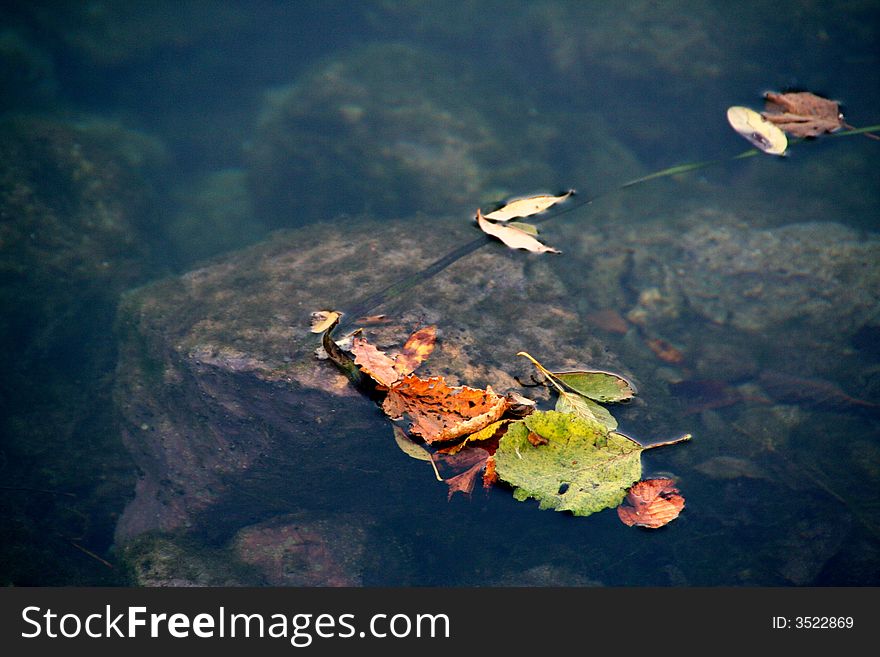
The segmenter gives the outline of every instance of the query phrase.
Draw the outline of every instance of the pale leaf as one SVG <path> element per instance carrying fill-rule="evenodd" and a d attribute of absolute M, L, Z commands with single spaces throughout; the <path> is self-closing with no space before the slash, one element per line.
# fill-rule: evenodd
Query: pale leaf
<path fill-rule="evenodd" d="M 497 238 L 510 248 L 515 249 L 522 249 L 538 253 L 561 253 L 559 250 L 545 245 L 527 233 L 521 230 L 507 226 L 495 224 L 485 219 L 479 209 L 477 212 L 477 221 L 480 228 L 485 233 Z"/>
<path fill-rule="evenodd" d="M 510 201 L 500 208 L 489 213 L 484 217 L 496 221 L 507 221 L 514 218 L 518 218 L 530 216 L 544 211 L 556 204 L 565 200 L 573 194 L 575 190 L 570 190 L 567 192 L 558 196 L 548 195 L 537 195 L 515 199 Z"/>

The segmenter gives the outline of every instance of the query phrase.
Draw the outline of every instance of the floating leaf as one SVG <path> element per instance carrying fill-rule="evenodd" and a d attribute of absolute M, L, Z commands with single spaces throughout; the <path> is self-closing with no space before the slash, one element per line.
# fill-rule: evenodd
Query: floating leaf
<path fill-rule="evenodd" d="M 746 107 L 738 106 L 733 106 L 727 109 L 727 117 L 728 121 L 735 131 L 763 152 L 776 155 L 783 155 L 787 147 L 787 139 L 781 129 L 771 123 L 760 114 Z"/>
<path fill-rule="evenodd" d="M 449 500 L 457 491 L 469 496 L 480 474 L 487 466 L 490 455 L 488 451 L 481 448 L 469 447 L 459 453 L 454 455 L 437 454 L 436 458 L 445 471 L 450 469 L 457 473 L 442 480 L 449 486 L 448 495 Z"/>
<path fill-rule="evenodd" d="M 557 400 L 555 410 L 565 413 L 572 413 L 590 420 L 595 420 L 599 422 L 608 430 L 615 430 L 618 425 L 616 420 L 607 409 L 588 398 L 577 394 L 561 392 Z"/>
<path fill-rule="evenodd" d="M 396 361 L 370 343 L 364 337 L 355 337 L 352 343 L 351 352 L 354 356 L 354 362 L 360 367 L 361 371 L 382 386 L 391 387 L 400 377 L 400 373 L 396 367 Z"/>
<path fill-rule="evenodd" d="M 410 438 L 403 429 L 397 426 L 393 426 L 393 432 L 396 444 L 404 453 L 414 459 L 424 461 L 430 462 L 438 481 L 443 481 L 438 472 L 431 452 L 421 443 L 417 443 Z"/>
<path fill-rule="evenodd" d="M 507 224 L 507 226 L 515 228 L 535 237 L 539 234 L 537 227 L 532 224 L 516 221 L 512 221 Z"/>
<path fill-rule="evenodd" d="M 635 387 L 622 376 L 604 371 L 577 371 L 555 372 L 551 374 L 566 386 L 581 395 L 600 402 L 619 402 L 631 399 L 636 393 Z"/>
<path fill-rule="evenodd" d="M 821 134 L 834 132 L 845 126 L 838 102 L 821 97 L 809 92 L 798 92 L 784 93 L 766 92 L 764 96 L 766 100 L 765 110 L 761 115 L 787 133 L 799 137 L 815 137 Z"/>
<path fill-rule="evenodd" d="M 514 249 L 522 249 L 538 253 L 561 253 L 559 250 L 545 245 L 527 233 L 519 229 L 508 226 L 494 224 L 484 218 L 480 210 L 478 210 L 476 217 L 479 226 L 482 231 L 501 240 L 508 247 Z"/>
<path fill-rule="evenodd" d="M 442 377 L 420 378 L 414 375 L 408 375 L 390 389 L 381 408 L 394 419 L 407 415 L 412 422 L 410 429 L 412 433 L 421 437 L 428 443 L 449 441 L 474 433 L 499 420 L 508 406 L 506 398 L 498 396 L 488 385 L 485 390 L 471 388 L 466 386 L 450 387 Z"/>
<path fill-rule="evenodd" d="M 470 443 L 487 441 L 493 439 L 504 427 L 509 420 L 499 420 L 488 425 L 481 430 L 467 436 L 462 441 L 444 449 L 438 450 L 439 452 L 449 454 L 454 454 L 460 451 Z M 494 446 L 489 451 L 494 454 Z"/>
<path fill-rule="evenodd" d="M 643 448 L 628 438 L 607 430 L 598 421 L 589 421 L 576 415 L 554 411 L 537 411 L 523 420 L 511 424 L 495 452 L 496 471 L 500 479 L 514 486 L 514 497 L 521 501 L 531 497 L 539 500 L 540 508 L 571 512 L 575 515 L 584 516 L 620 504 L 629 485 L 641 477 L 640 455 Z M 527 439 L 531 431 L 548 440 L 547 444 L 535 446 Z"/>
<path fill-rule="evenodd" d="M 685 500 L 674 486 L 674 481 L 667 479 L 648 479 L 635 483 L 627 493 L 624 503 L 617 509 L 619 517 L 623 523 L 629 526 L 639 526 L 651 528 L 658 528 L 667 524 L 677 518 L 684 506 Z"/>
<path fill-rule="evenodd" d="M 436 338 L 436 327 L 430 326 L 419 329 L 413 333 L 406 342 L 400 354 L 390 356 L 377 348 L 362 337 L 358 336 L 353 339 L 350 350 L 354 357 L 354 361 L 360 368 L 362 372 L 372 378 L 378 384 L 387 388 L 391 387 L 404 376 L 411 373 L 415 369 L 432 353 Z"/>
<path fill-rule="evenodd" d="M 641 451 L 690 439 L 689 435 L 673 440 L 643 447 L 624 435 L 608 430 L 598 421 L 591 421 L 573 414 L 554 411 L 537 411 L 525 419 L 512 423 L 502 438 L 494 455 L 496 471 L 500 479 L 514 486 L 514 496 L 519 502 L 531 497 L 538 500 L 542 509 L 550 508 L 559 511 L 571 511 L 574 515 L 583 516 L 620 504 L 630 486 L 641 477 Z M 547 440 L 547 444 L 533 445 L 528 438 L 531 431 Z"/>
<path fill-rule="evenodd" d="M 400 354 L 395 357 L 395 369 L 403 375 L 408 374 L 415 370 L 433 351 L 436 339 L 436 326 L 428 326 L 415 331 L 409 338 L 404 345 Z"/>
<path fill-rule="evenodd" d="M 573 189 L 567 192 L 558 196 L 548 195 L 537 195 L 515 199 L 508 202 L 501 207 L 485 215 L 486 218 L 496 221 L 507 221 L 511 219 L 525 217 L 540 213 L 557 204 L 565 200 L 575 193 Z"/>
<path fill-rule="evenodd" d="M 322 333 L 335 324 L 342 314 L 338 311 L 326 310 L 311 312 L 311 317 L 310 332 L 317 334 Z"/>

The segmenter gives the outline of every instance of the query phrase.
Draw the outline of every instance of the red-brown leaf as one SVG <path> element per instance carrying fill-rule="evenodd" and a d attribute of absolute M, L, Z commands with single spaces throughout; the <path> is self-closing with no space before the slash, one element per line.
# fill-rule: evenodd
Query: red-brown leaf
<path fill-rule="evenodd" d="M 448 496 L 450 500 L 455 493 L 459 492 L 470 495 L 480 474 L 487 466 L 487 462 L 490 458 L 489 452 L 481 448 L 468 447 L 455 455 L 435 454 L 434 460 L 444 472 L 451 471 L 457 474 L 444 478 L 444 482 L 449 486 Z"/>
<path fill-rule="evenodd" d="M 813 137 L 838 130 L 845 125 L 837 102 L 821 97 L 809 92 L 799 92 L 785 93 L 765 92 L 766 106 L 762 116 L 776 125 L 785 132 L 798 137 Z"/>
<path fill-rule="evenodd" d="M 674 486 L 674 481 L 667 479 L 650 479 L 637 482 L 630 489 L 624 501 L 617 509 L 619 517 L 624 524 L 653 528 L 664 526 L 676 518 L 684 507 L 685 501 Z"/>
<path fill-rule="evenodd" d="M 390 387 L 399 379 L 400 375 L 395 366 L 396 361 L 377 348 L 362 337 L 358 336 L 352 340 L 351 352 L 354 357 L 354 362 L 359 366 L 361 370 L 379 384 L 386 387 Z"/>

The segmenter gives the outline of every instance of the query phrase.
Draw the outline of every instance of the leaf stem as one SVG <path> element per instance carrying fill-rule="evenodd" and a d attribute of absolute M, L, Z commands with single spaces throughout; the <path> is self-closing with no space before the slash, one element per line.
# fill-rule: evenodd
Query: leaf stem
<path fill-rule="evenodd" d="M 552 373 L 548 370 L 529 354 L 524 351 L 516 353 L 517 356 L 521 356 L 526 358 L 533 363 L 538 370 L 545 376 L 562 395 L 568 394 L 561 384 L 561 383 L 556 380 Z"/>
<path fill-rule="evenodd" d="M 645 450 L 650 449 L 672 445 L 687 441 L 692 438 L 692 434 L 686 434 L 681 437 L 661 442 L 660 442 L 642 446 Z"/>

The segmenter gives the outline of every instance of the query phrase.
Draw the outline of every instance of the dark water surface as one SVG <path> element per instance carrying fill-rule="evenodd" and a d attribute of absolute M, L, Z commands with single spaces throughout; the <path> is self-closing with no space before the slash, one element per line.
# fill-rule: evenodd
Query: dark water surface
<path fill-rule="evenodd" d="M 546 2 L 6 3 L 0 13 L 0 343 L 5 366 L 0 392 L 0 584 L 12 585 L 205 584 L 816 586 L 880 585 L 880 175 L 880 142 L 861 136 L 830 137 L 794 144 L 787 158 L 728 159 L 749 146 L 725 124 L 728 105 L 760 107 L 764 90 L 807 89 L 840 101 L 849 124 L 880 124 L 880 3 Z M 615 411 L 624 432 L 652 441 L 692 432 L 692 443 L 644 455 L 645 473 L 674 476 L 688 503 L 680 519 L 657 531 L 624 527 L 612 510 L 581 519 L 515 501 L 503 487 L 449 499 L 425 463 L 403 457 L 373 403 L 357 396 L 313 397 L 294 386 L 278 389 L 279 405 L 329 404 L 370 448 L 307 479 L 292 477 L 305 453 L 281 439 L 270 409 L 259 441 L 275 447 L 237 472 L 211 478 L 205 508 L 172 525 L 129 513 L 125 521 L 150 531 L 121 535 L 116 526 L 138 485 L 155 477 L 157 509 L 200 495 L 155 471 L 132 437 L 139 427 L 174 460 L 174 430 L 194 427 L 193 414 L 136 415 L 180 382 L 170 354 L 193 334 L 172 327 L 206 325 L 215 337 L 236 324 L 236 306 L 218 296 L 176 306 L 149 284 L 195 270 L 211 259 L 220 264 L 228 298 L 240 300 L 254 272 L 235 272 L 239 249 L 265 241 L 277 229 L 299 229 L 304 244 L 327 228 L 364 240 L 386 225 L 394 242 L 457 245 L 475 237 L 467 222 L 475 209 L 512 195 L 572 188 L 595 201 L 546 224 L 541 238 L 565 251 L 560 257 L 505 252 L 497 243 L 484 247 L 506 268 L 487 284 L 473 269 L 449 270 L 380 310 L 437 323 L 448 355 L 461 344 L 462 383 L 472 374 L 528 375 L 512 353 L 523 348 L 562 368 L 580 348 L 583 366 L 616 366 L 639 383 L 639 402 Z M 444 254 L 442 249 L 412 263 L 329 260 L 321 276 L 339 286 L 338 307 L 370 294 L 370 267 L 407 274 Z M 475 298 L 496 284 L 500 303 L 487 296 L 469 327 L 459 299 L 429 299 L 429 289 L 468 294 L 468 280 Z M 620 184 L 671 165 L 719 158 L 716 166 L 619 190 Z M 494 348 L 494 337 L 521 322 L 530 328 L 509 352 Z M 265 308 L 266 326 L 299 322 L 294 297 L 289 308 Z M 205 410 L 205 432 L 217 430 L 216 416 Z M 461 230 L 438 219 L 460 216 Z"/>

